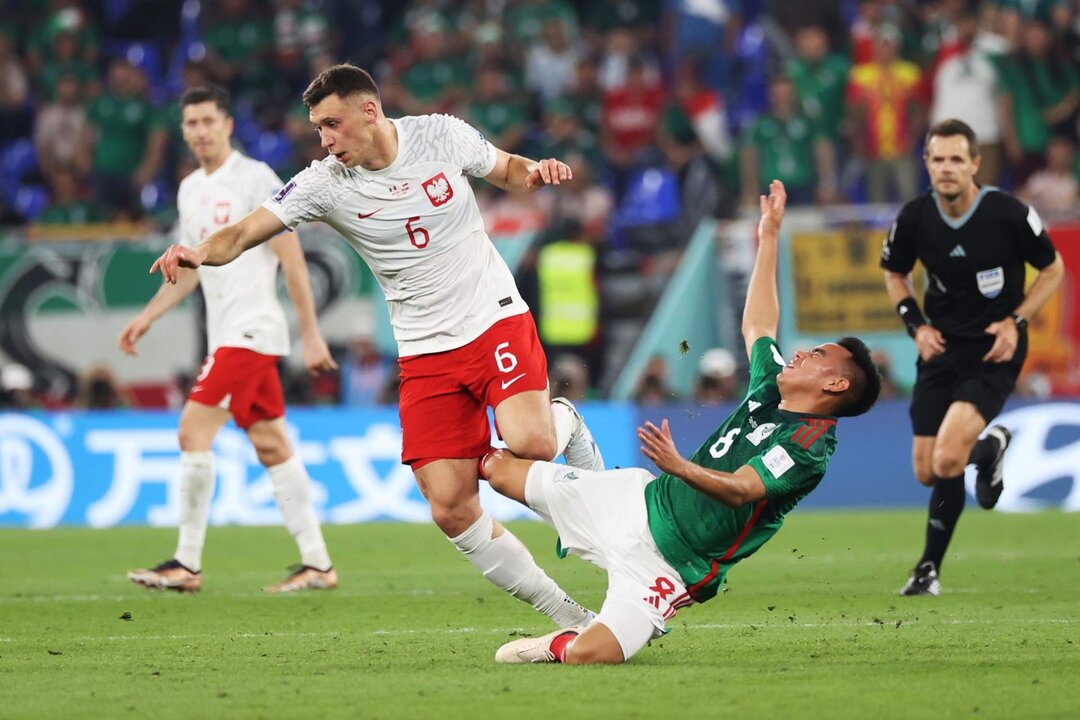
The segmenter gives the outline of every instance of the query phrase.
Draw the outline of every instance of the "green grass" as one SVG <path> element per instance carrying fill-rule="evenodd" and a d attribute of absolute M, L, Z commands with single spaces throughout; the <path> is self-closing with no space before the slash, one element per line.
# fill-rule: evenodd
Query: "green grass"
<path fill-rule="evenodd" d="M 970 511 L 965 517 L 943 572 L 944 596 L 902 599 L 895 594 L 921 549 L 922 512 L 795 513 L 780 534 L 758 554 L 731 572 L 729 590 L 710 603 L 684 610 L 672 621 L 673 631 L 622 667 L 495 666 L 492 653 L 513 631 L 547 632 L 547 620 L 488 585 L 432 526 L 391 524 L 328 527 L 324 530 L 343 582 L 336 592 L 267 597 L 259 588 L 282 577 L 296 550 L 283 528 L 210 529 L 201 594 L 190 596 L 148 592 L 126 582 L 125 570 L 166 558 L 174 546 L 174 530 L 137 528 L 0 532 L 0 718 L 89 717 L 442 717 L 827 718 L 1080 718 L 1080 514 L 1005 515 Z M 604 595 L 602 572 L 574 558 L 556 562 L 550 529 L 524 522 L 513 527 L 558 582 L 595 609 Z"/>

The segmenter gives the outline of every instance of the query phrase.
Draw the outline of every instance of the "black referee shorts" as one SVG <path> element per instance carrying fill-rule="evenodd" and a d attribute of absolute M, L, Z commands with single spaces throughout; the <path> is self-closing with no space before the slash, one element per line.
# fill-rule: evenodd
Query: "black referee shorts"
<path fill-rule="evenodd" d="M 983 362 L 982 358 L 993 344 L 993 338 L 974 340 L 948 339 L 945 353 L 925 363 L 921 358 L 917 362 L 917 377 L 913 392 L 910 410 L 914 436 L 935 436 L 950 405 L 958 400 L 973 403 L 987 424 L 997 416 L 1014 387 L 1027 353 L 1027 332 L 1020 332 L 1017 349 L 1011 361 L 1006 363 Z"/>

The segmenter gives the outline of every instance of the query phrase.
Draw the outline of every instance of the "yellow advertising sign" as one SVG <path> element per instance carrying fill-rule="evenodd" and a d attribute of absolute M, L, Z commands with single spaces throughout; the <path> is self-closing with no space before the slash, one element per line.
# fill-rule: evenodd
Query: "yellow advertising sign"
<path fill-rule="evenodd" d="M 854 227 L 837 231 L 792 233 L 790 240 L 795 294 L 796 328 L 799 332 L 811 334 L 856 334 L 864 332 L 903 332 L 903 327 L 885 290 L 883 270 L 879 266 L 879 258 L 886 231 Z M 914 284 L 918 295 L 922 295 L 922 267 L 917 266 Z"/>

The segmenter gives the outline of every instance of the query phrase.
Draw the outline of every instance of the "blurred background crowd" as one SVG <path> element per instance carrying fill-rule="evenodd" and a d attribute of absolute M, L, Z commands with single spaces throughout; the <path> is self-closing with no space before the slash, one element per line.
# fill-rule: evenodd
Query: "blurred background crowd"
<path fill-rule="evenodd" d="M 794 204 L 902 203 L 927 187 L 920 159 L 923 132 L 934 121 L 957 116 L 977 130 L 983 152 L 980 182 L 1012 190 L 1050 217 L 1075 213 L 1080 187 L 1076 147 L 1080 101 L 1080 3 L 1073 0 L 633 0 L 219 0 L 0 0 L 0 223 L 38 228 L 106 223 L 140 232 L 169 232 L 175 223 L 177 182 L 196 167 L 180 137 L 178 96 L 185 88 L 212 82 L 228 86 L 234 98 L 235 144 L 287 177 L 324 155 L 299 97 L 310 79 L 328 65 L 348 59 L 371 70 L 380 84 L 387 115 L 446 112 L 462 116 L 507 152 L 567 160 L 576 172 L 573 191 L 505 196 L 483 182 L 475 186 L 490 234 L 536 231 L 537 240 L 519 271 L 519 282 L 537 315 L 552 372 L 552 391 L 578 399 L 597 396 L 611 349 L 610 320 L 647 312 L 673 261 L 703 217 L 732 218 L 755 203 L 768 179 L 782 179 Z M 298 376 L 290 387 L 291 402 L 394 403 L 396 366 L 366 336 L 339 348 L 341 374 L 311 383 Z M 701 356 L 694 400 L 702 404 L 739 396 L 740 361 L 718 347 Z M 95 368 L 69 402 L 98 406 L 133 402 L 103 368 Z M 644 372 L 635 399 L 646 404 L 672 401 L 662 358 Z M 34 384 L 17 369 L 0 377 L 3 403 Z"/>

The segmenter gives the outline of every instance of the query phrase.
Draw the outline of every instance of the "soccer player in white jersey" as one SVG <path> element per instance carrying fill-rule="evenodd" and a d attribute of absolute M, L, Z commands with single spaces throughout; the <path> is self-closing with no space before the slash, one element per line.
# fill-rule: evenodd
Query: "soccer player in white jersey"
<path fill-rule="evenodd" d="M 305 365 L 313 374 L 337 367 L 319 330 L 306 263 L 296 234 L 283 233 L 226 268 L 179 269 L 120 334 L 119 346 L 126 354 L 136 355 L 136 344 L 156 320 L 201 284 L 206 304 L 209 353 L 179 418 L 181 469 L 178 548 L 173 558 L 155 567 L 130 571 L 129 578 L 138 585 L 187 592 L 201 589 L 201 559 L 214 483 L 212 441 L 230 417 L 247 433 L 272 482 L 276 501 L 300 549 L 301 565 L 283 581 L 264 589 L 273 592 L 336 588 L 337 580 L 311 500 L 307 472 L 292 448 L 286 431 L 284 401 L 277 363 L 290 352 L 288 324 L 275 290 L 279 262 L 299 318 Z M 181 98 L 183 138 L 201 166 L 181 182 L 178 195 L 181 241 L 193 248 L 216 230 L 246 215 L 282 183 L 271 168 L 231 148 L 232 121 L 225 91 L 215 88 L 192 88 Z"/>
<path fill-rule="evenodd" d="M 534 161 L 499 150 L 467 123 L 445 114 L 390 119 L 383 114 L 377 85 L 366 71 L 348 64 L 330 67 L 313 80 L 303 95 L 311 120 L 329 154 L 291 179 L 270 199 L 241 220 L 214 233 L 196 248 L 173 245 L 151 266 L 174 283 L 179 267 L 222 266 L 285 229 L 307 220 L 322 220 L 340 232 L 372 269 L 386 297 L 399 351 L 401 378 L 399 409 L 403 432 L 403 462 L 411 466 L 437 525 L 460 551 L 494 584 L 527 602 L 565 628 L 591 616 L 539 568 L 525 547 L 481 508 L 478 495 L 478 459 L 490 449 L 491 434 L 485 407 L 493 406 L 498 431 L 516 455 L 547 461 L 564 453 L 569 464 L 601 470 L 603 461 L 574 407 L 561 399 L 549 400 L 546 361 L 532 318 L 509 270 L 487 236 L 467 175 L 482 178 L 502 189 L 523 192 L 572 180 L 571 168 L 556 159 Z"/>

